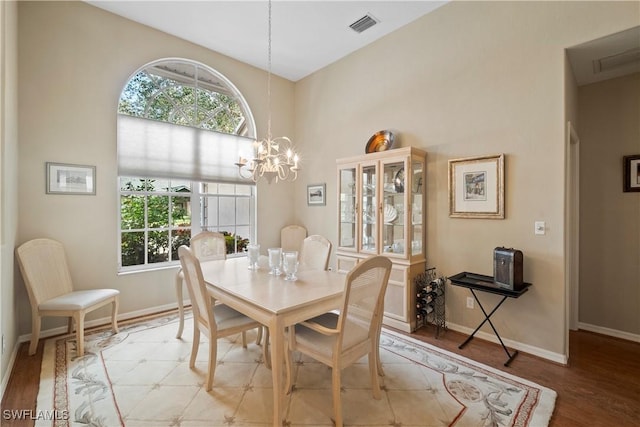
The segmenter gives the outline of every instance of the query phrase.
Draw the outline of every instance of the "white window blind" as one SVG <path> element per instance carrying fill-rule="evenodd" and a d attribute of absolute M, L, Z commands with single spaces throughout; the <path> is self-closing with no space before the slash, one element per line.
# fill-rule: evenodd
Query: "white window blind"
<path fill-rule="evenodd" d="M 236 164 L 241 154 L 245 158 L 253 158 L 253 139 L 241 136 L 183 126 L 120 114 L 118 114 L 117 123 L 118 176 L 129 176 L 188 179 L 194 181 L 213 181 L 231 183 L 247 183 L 245 179 L 240 178 Z"/>

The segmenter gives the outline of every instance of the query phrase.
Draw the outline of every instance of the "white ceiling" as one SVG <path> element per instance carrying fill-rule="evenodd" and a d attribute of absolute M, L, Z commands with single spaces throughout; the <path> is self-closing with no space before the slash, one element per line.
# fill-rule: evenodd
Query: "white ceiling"
<path fill-rule="evenodd" d="M 272 73 L 296 81 L 330 64 L 443 5 L 447 1 L 403 1 L 399 0 L 385 1 L 333 1 L 305 0 L 291 1 L 273 0 L 272 5 Z M 140 23 L 184 39 L 265 70 L 268 63 L 268 2 L 243 0 L 229 1 L 85 1 L 90 4 Z M 380 22 L 359 35 L 348 26 L 367 14 L 371 15 Z"/>
<path fill-rule="evenodd" d="M 375 41 L 385 35 L 444 5 L 448 1 L 412 0 L 357 0 L 353 1 L 333 0 L 272 0 L 272 73 L 296 81 Z M 268 62 L 268 1 L 243 0 L 227 1 L 146 0 L 142 1 L 124 0 L 84 0 L 88 3 L 121 16 L 184 39 L 262 69 L 266 70 Z M 640 26 L 567 49 L 568 55 L 579 86 L 640 71 Z M 610 70 L 594 72 L 594 61 L 630 51 L 637 60 Z M 348 26 L 367 14 L 380 22 L 359 35 Z"/>

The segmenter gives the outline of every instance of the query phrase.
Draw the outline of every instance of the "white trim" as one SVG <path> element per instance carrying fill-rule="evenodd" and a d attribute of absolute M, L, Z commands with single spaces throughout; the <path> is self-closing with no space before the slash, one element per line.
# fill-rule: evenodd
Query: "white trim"
<path fill-rule="evenodd" d="M 2 400 L 13 370 L 14 365 L 17 358 L 17 353 L 19 348 L 20 340 L 14 346 L 8 363 L 7 368 L 2 379 L 2 382 L 0 386 L 0 401 Z"/>
<path fill-rule="evenodd" d="M 565 148 L 565 213 L 564 224 L 565 232 L 564 236 L 565 280 L 565 303 L 566 339 L 567 353 L 569 345 L 569 330 L 577 330 L 579 321 L 579 256 L 580 220 L 579 209 L 580 203 L 579 199 L 580 189 L 580 139 L 571 121 L 567 121 Z"/>
<path fill-rule="evenodd" d="M 600 326 L 593 325 L 581 322 L 577 324 L 580 330 L 583 330 L 613 337 L 627 340 L 640 343 L 640 334 L 634 334 L 629 332 L 621 331 Z"/>
<path fill-rule="evenodd" d="M 117 320 L 120 322 L 142 316 L 156 314 L 164 311 L 176 309 L 177 307 L 177 302 L 164 305 L 126 313 L 122 313 L 117 316 Z M 59 327 L 45 330 L 40 332 L 40 339 L 42 339 L 58 335 L 66 334 L 67 330 L 67 326 Z M 111 321 L 111 316 L 101 318 L 92 320 L 85 322 L 85 329 L 97 326 L 106 325 L 110 325 Z M 31 335 L 30 333 L 19 336 L 18 342 L 21 343 L 30 341 Z"/>
<path fill-rule="evenodd" d="M 510 349 L 514 349 L 557 363 L 567 366 L 568 356 L 559 353 L 551 352 L 547 350 L 501 337 L 505 345 Z M 487 341 L 499 344 L 499 341 L 494 334 L 481 331 L 479 331 L 475 334 L 474 338 L 476 337 Z M 447 328 L 469 335 L 473 332 L 473 329 L 448 322 L 447 324 Z M 497 349 L 497 351 L 504 351 L 501 349 Z"/>

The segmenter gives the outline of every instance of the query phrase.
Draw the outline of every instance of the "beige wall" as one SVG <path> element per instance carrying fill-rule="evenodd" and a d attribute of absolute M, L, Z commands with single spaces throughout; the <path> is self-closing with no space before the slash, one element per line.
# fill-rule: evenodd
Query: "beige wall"
<path fill-rule="evenodd" d="M 14 251 L 17 229 L 17 199 L 18 125 L 17 107 L 18 103 L 17 42 L 17 4 L 13 2 L 0 2 L 0 150 L 1 154 L 0 165 L 0 302 L 0 329 L 5 342 L 5 348 L 2 353 L 0 366 L 1 396 L 9 376 L 9 366 L 15 355 L 15 344 L 17 340 L 18 332 L 15 321 L 17 314 L 15 306 L 14 261 Z"/>
<path fill-rule="evenodd" d="M 109 13 L 82 2 L 19 2 L 20 136 L 19 183 L 20 195 L 18 244 L 35 237 L 48 237 L 60 240 L 66 247 L 74 281 L 79 288 L 112 287 L 121 290 L 120 312 L 125 314 L 176 303 L 173 282 L 176 269 L 117 276 L 117 234 L 116 107 L 122 89 L 130 76 L 146 63 L 160 58 L 181 57 L 199 61 L 221 72 L 243 93 L 254 114 L 259 136 L 266 130 L 266 72 Z M 44 185 L 45 165 L 47 161 L 93 165 L 97 165 L 97 196 L 46 195 Z M 258 210 L 259 240 L 266 246 L 278 244 L 280 226 L 293 219 L 290 185 L 259 186 Z M 275 76 L 272 83 L 273 133 L 293 135 L 293 83 Z M 19 331 L 23 334 L 30 332 L 30 310 L 20 277 L 19 282 Z M 44 322 L 44 330 L 62 324 L 57 318 Z M 106 316 L 109 310 L 103 309 L 90 316 L 89 320 Z"/>
<path fill-rule="evenodd" d="M 598 330 L 600 328 L 640 335 L 640 192 L 623 192 L 622 167 L 622 156 L 640 154 L 640 72 L 633 75 L 579 87 L 579 132 L 581 149 L 580 156 L 580 294 L 579 319 L 582 327 Z"/>
<path fill-rule="evenodd" d="M 300 186 L 313 182 L 327 182 L 329 200 L 326 208 L 309 208 L 297 199 L 297 212 L 307 226 L 337 242 L 334 158 L 363 153 L 368 138 L 381 128 L 398 131 L 400 146 L 412 145 L 428 151 L 427 201 L 428 205 L 427 252 L 428 264 L 447 276 L 466 271 L 492 275 L 492 248 L 502 245 L 522 249 L 525 255 L 525 279 L 534 284 L 529 293 L 517 300 L 508 300 L 493 318 L 502 336 L 523 348 L 547 357 L 561 359 L 565 352 L 564 216 L 565 114 L 565 48 L 639 24 L 639 3 L 582 2 L 452 2 L 296 84 L 296 136 L 314 156 L 307 160 Z M 506 154 L 506 220 L 451 219 L 448 215 L 447 164 L 448 159 L 499 153 Z M 480 310 L 464 308 L 468 290 L 449 286 L 446 306 L 449 325 L 470 331 L 483 319 Z M 538 220 L 546 221 L 547 235 L 534 236 L 534 221 Z M 498 301 L 497 296 L 482 294 L 481 299 L 491 306 Z"/>

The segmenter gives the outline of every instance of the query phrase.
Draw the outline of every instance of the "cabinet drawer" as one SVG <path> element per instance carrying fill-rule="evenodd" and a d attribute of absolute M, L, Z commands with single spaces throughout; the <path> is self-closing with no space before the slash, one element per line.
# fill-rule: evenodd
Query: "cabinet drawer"
<path fill-rule="evenodd" d="M 407 321 L 407 306 L 405 286 L 389 282 L 385 296 L 384 315 L 405 322 Z"/>
<path fill-rule="evenodd" d="M 407 298 L 408 294 L 407 289 L 407 281 L 408 267 L 405 266 L 393 265 L 390 274 L 389 282 L 385 296 L 385 306 L 384 308 L 385 316 L 393 318 L 404 322 L 408 322 L 408 306 L 409 302 Z"/>
<path fill-rule="evenodd" d="M 389 281 L 393 283 L 405 285 L 407 282 L 407 273 L 408 269 L 404 266 L 396 266 L 394 265 L 391 270 L 390 274 Z"/>

